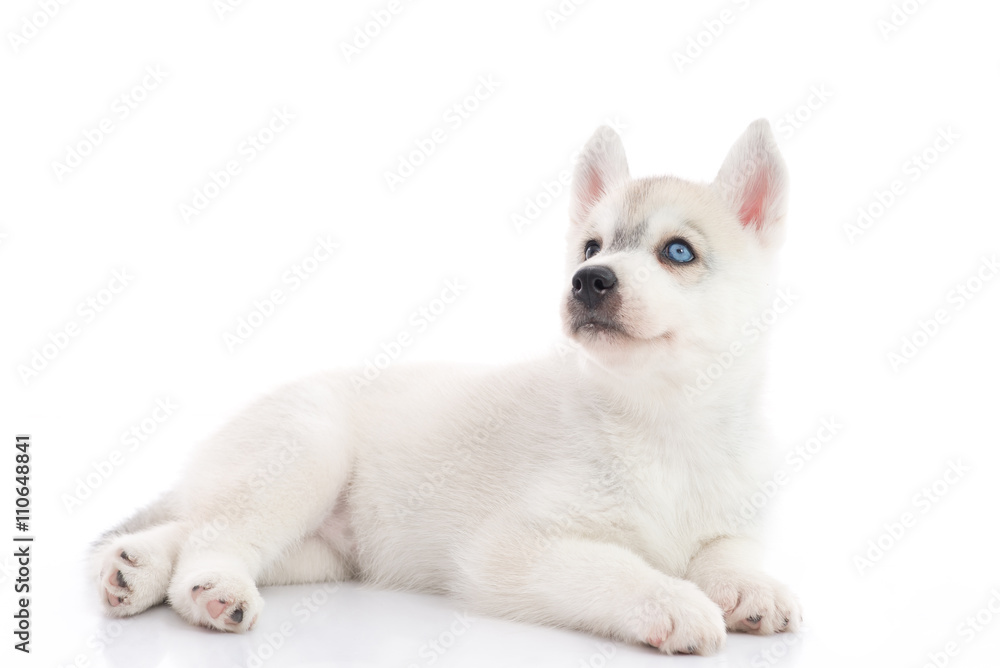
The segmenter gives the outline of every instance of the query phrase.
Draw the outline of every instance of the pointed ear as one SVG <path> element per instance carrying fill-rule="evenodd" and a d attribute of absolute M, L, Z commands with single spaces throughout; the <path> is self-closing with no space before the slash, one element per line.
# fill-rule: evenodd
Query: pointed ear
<path fill-rule="evenodd" d="M 604 195 L 628 180 L 629 176 L 625 152 L 619 135 L 608 126 L 600 126 L 591 137 L 580 154 L 573 176 L 572 199 L 570 207 L 570 218 L 573 223 L 580 224 L 584 221 L 592 208 Z"/>
<path fill-rule="evenodd" d="M 738 216 L 742 225 L 754 231 L 763 246 L 774 249 L 780 245 L 784 235 L 784 222 L 788 181 L 786 168 L 767 120 L 759 119 L 751 124 L 730 150 L 712 186 Z"/>

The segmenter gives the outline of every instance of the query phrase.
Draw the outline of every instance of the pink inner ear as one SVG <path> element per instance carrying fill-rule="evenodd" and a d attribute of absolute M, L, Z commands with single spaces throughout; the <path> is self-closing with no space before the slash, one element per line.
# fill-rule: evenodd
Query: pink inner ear
<path fill-rule="evenodd" d="M 742 224 L 760 231 L 764 220 L 764 210 L 770 193 L 771 185 L 770 175 L 767 169 L 757 169 L 752 174 L 744 190 L 739 215 Z"/>
<path fill-rule="evenodd" d="M 582 199 L 587 209 L 591 208 L 600 198 L 604 194 L 603 181 L 597 171 L 591 168 L 586 171 L 585 181 L 582 188 Z"/>

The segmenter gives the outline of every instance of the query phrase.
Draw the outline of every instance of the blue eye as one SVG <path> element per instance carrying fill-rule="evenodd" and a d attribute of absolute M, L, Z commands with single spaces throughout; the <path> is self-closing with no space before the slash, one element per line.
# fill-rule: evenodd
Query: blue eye
<path fill-rule="evenodd" d="M 664 250 L 664 255 L 669 259 L 675 262 L 682 263 L 687 263 L 692 261 L 695 257 L 693 252 L 689 245 L 683 241 L 673 241 L 668 243 Z"/>

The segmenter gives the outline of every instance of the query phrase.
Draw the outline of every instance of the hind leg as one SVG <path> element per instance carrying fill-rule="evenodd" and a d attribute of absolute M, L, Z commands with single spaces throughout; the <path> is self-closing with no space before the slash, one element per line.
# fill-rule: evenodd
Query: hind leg
<path fill-rule="evenodd" d="M 351 568 L 343 555 L 322 538 L 312 535 L 292 544 L 280 552 L 230 540 L 204 547 L 188 544 L 183 549 L 169 587 L 169 599 L 173 608 L 189 622 L 223 631 L 241 632 L 251 630 L 265 604 L 256 587 L 261 586 L 340 581 L 350 578 Z"/>
<path fill-rule="evenodd" d="M 104 611 L 111 616 L 122 617 L 136 614 L 164 601 L 183 533 L 181 523 L 171 522 L 134 533 L 113 536 L 94 552 L 98 590 Z"/>
<path fill-rule="evenodd" d="M 252 628 L 264 604 L 256 585 L 286 583 L 342 578 L 346 571 L 343 561 L 321 539 L 303 538 L 303 534 L 311 535 L 335 501 L 334 496 L 310 495 L 311 500 L 300 499 L 298 503 L 280 503 L 281 494 L 276 490 L 270 490 L 239 508 L 239 517 L 224 521 L 226 528 L 218 533 L 215 529 L 219 522 L 208 524 L 193 532 L 182 545 L 168 590 L 168 599 L 172 607 L 189 622 L 223 631 L 243 632 Z M 283 508 L 281 522 L 271 515 L 279 505 Z M 300 489 L 316 490 L 318 486 L 302 484 Z"/>
<path fill-rule="evenodd" d="M 316 532 L 334 507 L 348 477 L 350 460 L 347 435 L 342 426 L 347 421 L 337 414 L 338 398 L 322 387 L 307 382 L 290 387 L 252 407 L 203 448 L 199 461 L 188 471 L 180 498 L 187 500 L 184 517 L 193 517 L 193 530 L 182 545 L 167 593 L 171 606 L 189 622 L 219 630 L 241 632 L 251 629 L 264 603 L 256 587 L 274 563 Z"/>
<path fill-rule="evenodd" d="M 178 606 L 186 618 L 195 623 L 229 631 L 251 630 L 264 603 L 257 590 L 258 586 L 270 586 L 343 581 L 350 577 L 351 569 L 343 555 L 325 539 L 315 535 L 308 537 L 292 547 L 261 569 L 251 583 L 248 571 L 243 570 L 245 563 L 238 560 L 227 561 L 216 553 L 214 562 L 201 562 L 202 571 L 190 578 L 204 584 L 192 586 L 189 605 L 182 592 L 177 594 L 184 605 Z"/>

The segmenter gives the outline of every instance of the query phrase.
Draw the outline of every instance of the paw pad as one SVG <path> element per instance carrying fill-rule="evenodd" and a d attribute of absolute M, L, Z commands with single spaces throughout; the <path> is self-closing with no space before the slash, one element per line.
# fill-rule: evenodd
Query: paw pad
<path fill-rule="evenodd" d="M 242 630 L 250 630 L 256 620 L 256 614 L 245 629 L 243 623 L 249 611 L 253 609 L 253 601 L 248 601 L 241 595 L 231 591 L 225 585 L 213 584 L 194 585 L 190 592 L 191 599 L 204 615 L 199 623 L 222 630 L 238 631 Z"/>

